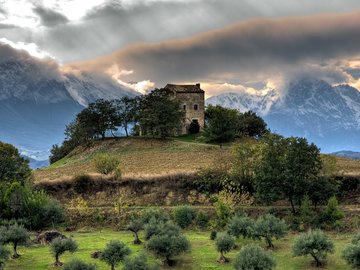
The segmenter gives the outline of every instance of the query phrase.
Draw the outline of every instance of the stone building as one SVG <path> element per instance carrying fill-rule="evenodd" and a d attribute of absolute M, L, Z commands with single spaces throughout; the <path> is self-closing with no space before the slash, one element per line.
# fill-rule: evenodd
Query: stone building
<path fill-rule="evenodd" d="M 189 129 L 191 122 L 198 122 L 201 131 L 204 127 L 205 123 L 205 92 L 200 88 L 200 84 L 198 83 L 194 85 L 182 85 L 168 84 L 164 87 L 175 92 L 177 98 L 181 103 L 181 108 L 184 110 L 185 114 L 182 125 L 177 131 L 178 135 L 189 134 Z"/>

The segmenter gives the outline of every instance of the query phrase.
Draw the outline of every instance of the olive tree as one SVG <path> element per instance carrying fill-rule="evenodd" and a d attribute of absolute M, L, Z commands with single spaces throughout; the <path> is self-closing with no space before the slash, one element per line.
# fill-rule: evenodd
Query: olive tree
<path fill-rule="evenodd" d="M 106 246 L 104 250 L 102 251 L 100 259 L 105 262 L 109 265 L 111 266 L 111 270 L 115 270 L 115 267 L 119 265 L 119 263 L 125 259 L 125 257 L 131 253 L 131 251 L 123 242 L 116 240 L 111 240 Z"/>
<path fill-rule="evenodd" d="M 133 243 L 137 245 L 142 243 L 140 239 L 139 238 L 138 234 L 140 230 L 142 230 L 144 225 L 143 221 L 139 218 L 133 218 L 127 226 L 126 228 L 133 233 L 135 238 Z"/>
<path fill-rule="evenodd" d="M 277 265 L 274 259 L 269 252 L 265 251 L 257 245 L 251 244 L 242 248 L 240 252 L 236 255 L 234 265 L 235 270 L 270 270 L 272 269 Z"/>
<path fill-rule="evenodd" d="M 52 241 L 50 248 L 52 253 L 55 258 L 54 266 L 58 267 L 63 265 L 63 263 L 59 260 L 61 255 L 68 251 L 72 253 L 76 251 L 78 249 L 78 245 L 75 240 L 74 240 L 71 238 L 67 238 L 63 239 L 58 237 Z"/>
<path fill-rule="evenodd" d="M 311 230 L 306 233 L 302 233 L 295 239 L 293 247 L 293 256 L 303 256 L 310 255 L 315 260 L 317 268 L 323 265 L 323 260 L 325 260 L 328 253 L 334 253 L 334 245 L 332 241 L 328 239 L 326 235 L 320 230 Z"/>
<path fill-rule="evenodd" d="M 347 264 L 356 269 L 360 269 L 360 233 L 358 233 L 352 240 L 351 244 L 347 245 L 343 251 L 342 255 L 343 259 L 347 262 Z"/>
<path fill-rule="evenodd" d="M 223 263 L 225 263 L 229 261 L 225 256 L 224 254 L 230 251 L 234 246 L 235 242 L 233 238 L 233 237 L 226 233 L 222 233 L 217 236 L 215 244 L 216 244 L 217 251 L 220 252 L 220 257 L 218 261 L 218 262 Z"/>
<path fill-rule="evenodd" d="M 70 262 L 65 264 L 63 270 L 94 270 L 96 269 L 95 265 L 89 264 L 86 263 L 80 260 L 76 259 L 75 259 L 71 261 Z"/>
<path fill-rule="evenodd" d="M 228 233 L 233 236 L 237 238 L 238 238 L 243 235 L 243 238 L 247 238 L 251 237 L 254 233 L 255 225 L 255 221 L 249 217 L 245 216 L 234 216 L 230 221 L 228 225 Z"/>
<path fill-rule="evenodd" d="M 126 258 L 124 264 L 124 268 L 123 266 L 122 270 L 157 270 L 159 269 L 158 266 L 154 265 L 150 265 L 147 260 L 147 257 L 143 254 L 139 254 L 138 256 L 131 258 Z"/>
<path fill-rule="evenodd" d="M 287 232 L 287 226 L 284 220 L 282 220 L 270 214 L 269 214 L 262 216 L 256 221 L 255 226 L 253 237 L 255 238 L 259 238 L 263 237 L 268 245 L 269 248 L 274 248 L 273 242 L 273 238 L 279 239 L 285 236 Z"/>
<path fill-rule="evenodd" d="M 190 206 L 186 205 L 184 206 L 180 206 L 175 208 L 174 213 L 173 213 L 175 221 L 180 227 L 184 229 L 185 228 L 192 224 L 196 216 L 195 210 Z"/>
<path fill-rule="evenodd" d="M 6 244 L 12 244 L 13 249 L 13 253 L 12 258 L 15 259 L 19 258 L 20 256 L 17 252 L 17 247 L 20 246 L 25 246 L 29 244 L 30 236 L 29 232 L 21 225 L 15 224 L 7 228 L 5 227 L 0 228 L 0 239 L 1 243 Z"/>

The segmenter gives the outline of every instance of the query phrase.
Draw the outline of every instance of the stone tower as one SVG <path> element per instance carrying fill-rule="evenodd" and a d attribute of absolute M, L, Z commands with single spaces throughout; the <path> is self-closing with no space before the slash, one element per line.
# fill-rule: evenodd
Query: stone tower
<path fill-rule="evenodd" d="M 200 84 L 198 83 L 194 85 L 182 85 L 168 84 L 164 87 L 175 92 L 176 98 L 180 101 L 181 105 L 181 109 L 184 110 L 185 114 L 182 125 L 178 131 L 178 135 L 189 134 L 189 129 L 191 122 L 198 122 L 201 131 L 204 127 L 205 123 L 205 92 L 200 88 Z"/>

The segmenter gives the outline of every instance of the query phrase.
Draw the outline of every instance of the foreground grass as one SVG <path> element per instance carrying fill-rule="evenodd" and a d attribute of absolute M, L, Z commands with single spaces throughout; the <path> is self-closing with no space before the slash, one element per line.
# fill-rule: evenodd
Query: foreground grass
<path fill-rule="evenodd" d="M 191 252 L 178 257 L 176 265 L 170 268 L 162 265 L 161 269 L 187 270 L 190 269 L 196 270 L 201 269 L 233 269 L 232 262 L 236 254 L 242 246 L 253 241 L 241 239 L 237 241 L 238 248 L 226 255 L 232 261 L 228 264 L 222 265 L 217 262 L 219 255 L 216 251 L 213 241 L 209 240 L 209 232 L 188 231 L 186 234 L 191 243 Z M 132 244 L 133 236 L 128 232 L 118 232 L 107 230 L 85 233 L 76 232 L 71 234 L 79 244 L 79 250 L 73 254 L 66 253 L 61 257 L 61 261 L 67 262 L 73 258 L 78 258 L 97 265 L 97 270 L 107 269 L 111 268 L 97 259 L 91 259 L 90 254 L 96 250 L 103 249 L 108 241 L 114 239 L 118 239 L 126 243 L 132 249 L 132 256 L 140 252 L 146 252 L 150 262 L 156 262 L 162 264 L 149 253 L 144 250 L 144 245 L 138 246 Z M 40 270 L 59 269 L 52 266 L 54 260 L 51 254 L 48 246 L 37 246 L 39 245 L 26 248 L 19 248 L 21 256 L 19 260 L 11 260 L 5 269 L 8 270 L 22 270 L 33 269 Z M 273 253 L 277 263 L 276 270 L 309 270 L 318 269 L 312 266 L 310 257 L 293 258 L 291 254 L 291 246 L 295 235 L 289 234 L 286 238 L 274 242 L 276 247 Z M 341 252 L 346 244 L 350 241 L 352 235 L 339 235 L 333 234 L 329 236 L 335 243 L 336 252 L 328 257 L 328 263 L 325 268 L 331 270 L 351 270 L 341 258 Z M 261 247 L 266 245 L 262 242 L 256 241 Z M 121 267 L 116 268 L 121 270 Z"/>

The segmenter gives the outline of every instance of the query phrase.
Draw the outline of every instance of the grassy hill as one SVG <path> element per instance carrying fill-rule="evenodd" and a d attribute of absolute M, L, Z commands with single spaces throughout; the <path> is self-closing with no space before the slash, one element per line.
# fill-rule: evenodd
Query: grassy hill
<path fill-rule="evenodd" d="M 76 149 L 70 155 L 46 168 L 40 169 L 34 171 L 35 181 L 47 181 L 69 179 L 77 175 L 84 174 L 95 174 L 96 172 L 92 161 L 95 155 L 99 153 L 111 153 L 119 156 L 123 175 L 129 177 L 166 175 L 178 173 L 191 173 L 219 162 L 226 163 L 231 154 L 230 145 L 221 149 L 216 145 L 206 144 L 196 137 L 186 136 L 174 139 L 164 140 L 145 138 L 128 138 L 110 139 L 103 141 L 94 142 L 91 146 L 86 148 L 82 147 Z M 340 157 L 335 157 L 337 161 L 337 168 L 338 174 L 353 175 L 360 175 L 360 160 L 356 160 Z"/>

